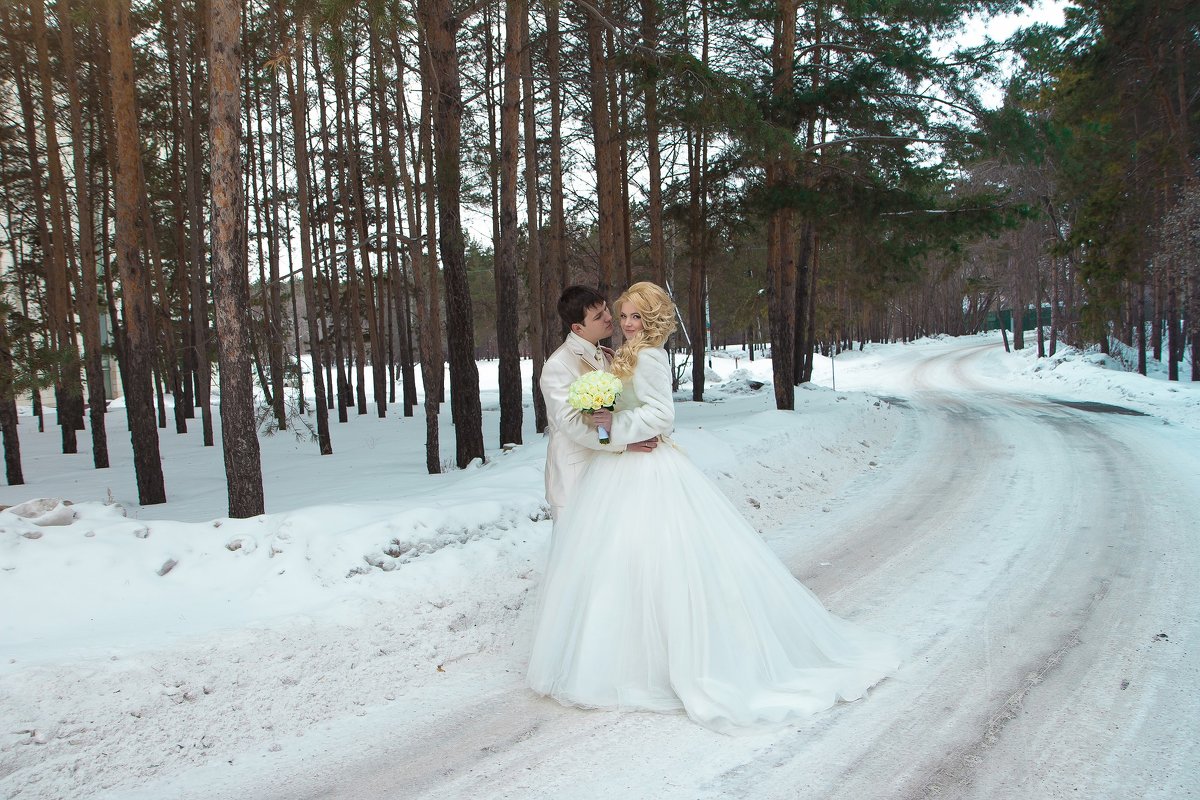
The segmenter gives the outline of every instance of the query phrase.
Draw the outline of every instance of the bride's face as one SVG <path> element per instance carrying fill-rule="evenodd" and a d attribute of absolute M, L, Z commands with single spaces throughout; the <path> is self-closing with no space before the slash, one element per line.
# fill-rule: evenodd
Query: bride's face
<path fill-rule="evenodd" d="M 621 328 L 626 341 L 644 330 L 641 314 L 633 303 L 628 301 L 623 303 L 619 311 L 619 318 Z"/>

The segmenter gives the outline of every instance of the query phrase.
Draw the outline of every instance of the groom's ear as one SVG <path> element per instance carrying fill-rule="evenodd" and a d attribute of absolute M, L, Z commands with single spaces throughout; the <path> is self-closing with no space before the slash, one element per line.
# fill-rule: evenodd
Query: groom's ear
<path fill-rule="evenodd" d="M 578 334 L 582 331 L 583 327 L 581 323 L 572 323 L 569 328 L 569 331 Z"/>

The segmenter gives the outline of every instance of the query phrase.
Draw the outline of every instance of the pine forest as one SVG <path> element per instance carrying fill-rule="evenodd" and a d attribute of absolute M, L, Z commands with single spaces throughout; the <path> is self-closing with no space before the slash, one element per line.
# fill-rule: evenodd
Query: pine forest
<path fill-rule="evenodd" d="M 8 484 L 23 483 L 20 436 L 61 435 L 62 453 L 76 453 L 87 436 L 96 469 L 109 468 L 105 418 L 113 397 L 124 397 L 141 504 L 165 502 L 159 438 L 200 429 L 203 445 L 223 448 L 231 517 L 263 513 L 259 435 L 294 428 L 328 454 L 351 415 L 423 417 L 428 471 L 439 472 L 443 446 L 461 468 L 503 444 L 521 442 L 523 413 L 547 424 L 536 384 L 543 359 L 563 340 L 555 303 L 565 285 L 586 283 L 612 299 L 638 279 L 668 286 L 682 315 L 673 346 L 677 378 L 694 401 L 704 401 L 706 350 L 732 346 L 772 358 L 774 405 L 796 409 L 796 388 L 811 378 L 813 356 L 867 343 L 1003 328 L 1013 348 L 1097 347 L 1145 374 L 1149 358 L 1169 364 L 1171 380 L 1200 381 L 1200 4 L 1187 0 L 1077 0 L 1062 7 L 1061 23 L 1030 23 L 1003 37 L 986 35 L 988 19 L 1026 10 L 1012 0 L 274 0 L 3 0 L 0 6 L 0 417 Z M 477 364 L 482 358 L 499 361 L 500 430 L 484 430 Z M 452 414 L 454 443 L 439 442 L 439 415 Z M 532 360 L 533 386 L 522 385 L 521 359 Z"/>

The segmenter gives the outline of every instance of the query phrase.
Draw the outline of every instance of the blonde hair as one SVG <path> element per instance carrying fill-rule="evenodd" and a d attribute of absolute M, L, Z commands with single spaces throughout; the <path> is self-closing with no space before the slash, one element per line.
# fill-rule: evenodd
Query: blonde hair
<path fill-rule="evenodd" d="M 643 330 L 629 339 L 618 349 L 612 365 L 612 372 L 625 380 L 632 376 L 638 355 L 644 349 L 663 346 L 670 335 L 677 330 L 675 305 L 665 290 L 650 281 L 632 284 L 617 300 L 614 307 L 619 315 L 624 303 L 631 303 L 641 315 Z"/>

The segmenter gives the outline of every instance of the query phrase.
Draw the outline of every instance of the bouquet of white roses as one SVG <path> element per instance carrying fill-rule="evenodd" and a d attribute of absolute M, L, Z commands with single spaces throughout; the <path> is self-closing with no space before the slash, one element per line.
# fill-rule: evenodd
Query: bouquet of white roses
<path fill-rule="evenodd" d="M 586 414 L 590 414 L 601 409 L 612 410 L 623 388 L 621 380 L 613 374 L 600 370 L 594 370 L 581 376 L 570 385 L 568 395 L 568 402 L 570 406 Z M 608 433 L 601 425 L 598 430 L 600 444 L 607 444 L 611 441 Z"/>

